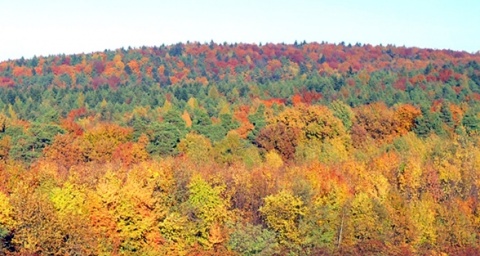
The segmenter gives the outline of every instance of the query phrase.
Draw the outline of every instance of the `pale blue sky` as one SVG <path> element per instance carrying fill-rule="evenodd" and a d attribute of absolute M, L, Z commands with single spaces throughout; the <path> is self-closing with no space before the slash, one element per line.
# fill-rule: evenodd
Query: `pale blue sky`
<path fill-rule="evenodd" d="M 392 44 L 399 46 L 414 46 L 438 49 L 450 49 L 477 52 L 480 48 L 480 0 L 366 0 L 362 1 L 344 0 L 330 1 L 316 0 L 217 0 L 194 1 L 190 0 L 160 1 L 146 0 L 127 1 L 119 0 L 0 0 L 0 60 L 64 53 L 85 53 L 130 46 L 134 47 L 159 45 L 190 41 L 208 42 L 212 40 L 217 42 L 276 43 L 292 43 L 296 40 L 310 42 L 315 41 L 337 43 L 343 41 L 347 43 Z"/>

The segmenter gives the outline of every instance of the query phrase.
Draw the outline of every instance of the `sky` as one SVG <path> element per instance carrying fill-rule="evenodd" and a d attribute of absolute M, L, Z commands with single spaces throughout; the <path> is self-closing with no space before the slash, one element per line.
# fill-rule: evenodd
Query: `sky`
<path fill-rule="evenodd" d="M 379 45 L 413 46 L 425 48 L 458 50 L 474 53 L 480 50 L 480 1 L 476 0 L 295 0 L 177 0 L 173 1 L 137 0 L 0 0 L 0 61 L 22 57 L 45 56 L 56 54 L 88 53 L 108 49 L 175 44 L 179 42 L 195 42 L 242 43 L 292 43 L 296 41 L 340 43 L 340 42 Z"/>

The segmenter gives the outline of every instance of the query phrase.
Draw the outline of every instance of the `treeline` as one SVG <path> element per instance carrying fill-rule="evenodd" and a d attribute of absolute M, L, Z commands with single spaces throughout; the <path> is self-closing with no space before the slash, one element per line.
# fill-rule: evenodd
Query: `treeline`
<path fill-rule="evenodd" d="M 5 254 L 88 255 L 276 255 L 294 254 L 303 255 L 365 255 L 380 254 L 403 255 L 432 254 L 479 255 L 480 212 L 478 183 L 480 173 L 479 56 L 465 53 L 389 46 L 310 44 L 225 45 L 194 43 L 66 56 L 53 56 L 0 63 L 0 166 L 0 251 Z"/>

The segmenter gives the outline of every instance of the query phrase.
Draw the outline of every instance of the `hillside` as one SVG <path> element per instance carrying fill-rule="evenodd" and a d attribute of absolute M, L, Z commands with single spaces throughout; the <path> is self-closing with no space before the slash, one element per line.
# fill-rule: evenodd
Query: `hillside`
<path fill-rule="evenodd" d="M 385 46 L 306 43 L 286 44 L 210 44 L 191 43 L 70 55 L 60 55 L 0 62 L 0 238 L 0 254 L 52 254 L 227 255 L 318 254 L 357 255 L 389 253 L 395 255 L 446 253 L 457 255 L 480 254 L 480 191 L 480 55 L 457 51 Z"/>

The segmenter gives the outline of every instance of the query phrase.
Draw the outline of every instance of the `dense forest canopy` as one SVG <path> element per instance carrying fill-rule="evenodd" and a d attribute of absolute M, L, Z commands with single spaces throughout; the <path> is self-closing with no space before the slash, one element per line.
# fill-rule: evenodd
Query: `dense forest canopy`
<path fill-rule="evenodd" d="M 273 44 L 211 44 L 191 43 L 70 55 L 58 55 L 0 62 L 0 253 L 19 255 L 30 254 L 196 255 L 377 254 L 407 255 L 441 253 L 472 255 L 480 253 L 480 182 L 480 55 L 456 51 L 384 46 L 317 43 Z"/>

